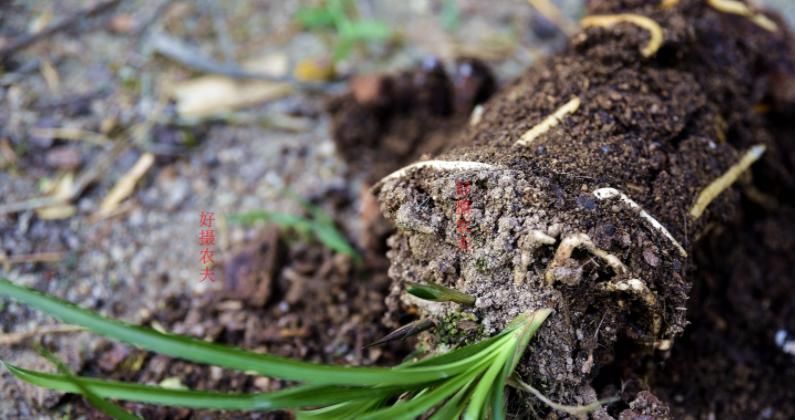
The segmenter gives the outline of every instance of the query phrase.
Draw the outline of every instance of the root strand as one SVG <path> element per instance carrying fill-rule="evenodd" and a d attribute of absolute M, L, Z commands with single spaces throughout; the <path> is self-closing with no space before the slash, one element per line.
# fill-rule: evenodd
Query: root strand
<path fill-rule="evenodd" d="M 498 166 L 481 162 L 469 161 L 454 161 L 432 160 L 428 160 L 415 163 L 404 167 L 386 176 L 376 183 L 375 186 L 381 185 L 387 181 L 392 179 L 404 177 L 413 170 L 424 168 L 430 168 L 444 171 L 463 170 L 472 170 L 495 169 L 499 168 Z"/>
<path fill-rule="evenodd" d="M 641 49 L 642 56 L 649 57 L 655 54 L 661 46 L 664 40 L 663 29 L 657 22 L 643 15 L 625 13 L 625 14 L 586 16 L 581 22 L 582 26 L 586 28 L 591 27 L 609 27 L 621 23 L 630 23 L 641 27 L 649 32 L 650 38 L 646 46 Z"/>
<path fill-rule="evenodd" d="M 778 32 L 778 25 L 764 14 L 754 11 L 746 4 L 736 0 L 706 0 L 709 6 L 716 10 L 724 13 L 733 14 L 746 17 L 758 26 L 771 32 Z"/>
<path fill-rule="evenodd" d="M 534 140 L 559 124 L 565 116 L 574 112 L 579 108 L 581 102 L 578 97 L 574 97 L 569 101 L 539 123 L 524 133 L 521 138 L 514 144 L 520 146 L 529 146 Z"/>
<path fill-rule="evenodd" d="M 618 274 L 624 274 L 628 272 L 626 266 L 615 256 L 595 246 L 590 238 L 585 233 L 577 233 L 564 238 L 561 242 L 557 250 L 553 259 L 548 266 L 545 275 L 546 282 L 551 285 L 556 280 L 555 269 L 563 266 L 570 258 L 574 250 L 582 246 L 584 248 L 592 254 L 603 260 Z"/>
<path fill-rule="evenodd" d="M 623 193 L 614 188 L 608 188 L 596 189 L 593 193 L 598 199 L 603 200 L 618 197 L 622 200 L 621 201 L 633 210 L 637 211 L 641 218 L 645 219 L 655 229 L 664 235 L 668 239 L 669 239 L 683 257 L 687 257 L 688 254 L 682 246 L 662 224 L 643 209 L 640 205 Z"/>
<path fill-rule="evenodd" d="M 738 178 L 743 173 L 755 162 L 762 156 L 766 149 L 764 145 L 756 145 L 749 149 L 737 163 L 732 166 L 722 175 L 712 182 L 700 192 L 695 203 L 691 209 L 690 214 L 694 219 L 698 219 L 709 205 L 713 201 L 724 191 L 732 185 Z"/>

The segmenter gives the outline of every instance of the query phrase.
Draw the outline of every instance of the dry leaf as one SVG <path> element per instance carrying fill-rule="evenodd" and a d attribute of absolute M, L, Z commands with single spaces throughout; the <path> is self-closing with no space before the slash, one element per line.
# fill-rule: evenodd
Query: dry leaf
<path fill-rule="evenodd" d="M 153 164 L 155 160 L 154 154 L 146 153 L 140 157 L 136 163 L 114 186 L 103 201 L 96 216 L 100 218 L 110 215 L 118 206 L 126 198 L 133 192 L 136 184 L 145 174 Z"/>
<path fill-rule="evenodd" d="M 282 82 L 258 81 L 240 81 L 221 76 L 204 76 L 177 84 L 173 89 L 173 95 L 176 100 L 178 113 L 183 117 L 204 117 L 253 105 L 285 96 L 292 92 L 292 86 Z"/>
<path fill-rule="evenodd" d="M 46 220 L 59 220 L 71 217 L 77 212 L 75 206 L 68 204 L 62 204 L 58 205 L 40 208 L 35 211 L 39 219 Z"/>

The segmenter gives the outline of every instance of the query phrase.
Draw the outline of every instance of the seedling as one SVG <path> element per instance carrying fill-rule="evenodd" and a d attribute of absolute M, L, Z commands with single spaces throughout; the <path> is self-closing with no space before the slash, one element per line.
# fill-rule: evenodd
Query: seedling
<path fill-rule="evenodd" d="M 335 31 L 337 38 L 332 58 L 335 62 L 347 58 L 354 46 L 367 42 L 388 40 L 391 36 L 391 31 L 385 23 L 377 20 L 363 20 L 351 18 L 350 14 L 355 14 L 354 6 L 350 0 L 326 0 L 322 6 L 313 8 L 304 8 L 298 11 L 296 19 L 304 28 L 312 30 L 331 29 Z"/>
<path fill-rule="evenodd" d="M 114 407 L 101 399 L 106 398 L 191 408 L 264 411 L 283 409 L 294 411 L 299 418 L 411 419 L 429 413 L 432 419 L 468 418 L 473 419 L 489 416 L 494 419 L 505 419 L 504 388 L 533 336 L 552 311 L 548 308 L 520 315 L 499 334 L 449 352 L 421 360 L 413 360 L 395 367 L 347 367 L 316 364 L 271 355 L 250 352 L 234 347 L 210 343 L 197 338 L 165 333 L 107 318 L 56 298 L 0 278 L 0 296 L 7 296 L 45 312 L 67 323 L 77 324 L 106 337 L 126 342 L 144 349 L 187 360 L 303 383 L 277 392 L 244 394 L 175 389 L 74 376 L 62 367 L 60 375 L 34 371 L 8 364 L 4 364 L 16 377 L 35 385 L 65 392 L 82 394 L 109 412 Z"/>
<path fill-rule="evenodd" d="M 250 225 L 262 221 L 285 228 L 292 229 L 303 235 L 310 235 L 330 249 L 336 252 L 350 256 L 356 261 L 360 261 L 361 257 L 355 249 L 347 240 L 345 236 L 336 227 L 332 218 L 321 209 L 304 201 L 300 201 L 310 215 L 310 219 L 292 214 L 262 210 L 234 214 L 227 217 L 229 223 L 236 223 L 244 225 Z"/>
<path fill-rule="evenodd" d="M 469 306 L 474 305 L 476 299 L 471 296 L 454 289 L 448 288 L 440 285 L 429 283 L 424 284 L 409 282 L 407 282 L 407 293 L 426 300 L 441 302 L 454 302 Z"/>

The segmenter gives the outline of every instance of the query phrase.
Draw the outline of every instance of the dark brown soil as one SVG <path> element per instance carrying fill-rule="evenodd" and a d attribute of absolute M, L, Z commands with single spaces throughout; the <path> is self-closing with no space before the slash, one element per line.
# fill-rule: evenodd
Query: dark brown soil
<path fill-rule="evenodd" d="M 433 58 L 428 58 L 419 68 L 392 75 L 363 75 L 352 78 L 350 93 L 332 100 L 329 105 L 329 111 L 333 117 L 332 133 L 340 153 L 355 172 L 363 175 L 371 183 L 424 155 L 437 154 L 444 148 L 449 146 L 468 118 L 474 106 L 484 102 L 493 94 L 496 88 L 495 78 L 486 65 L 477 59 L 461 59 L 451 65 L 452 71 L 446 70 L 444 64 Z"/>
<path fill-rule="evenodd" d="M 457 320 L 461 310 L 475 315 L 489 334 L 523 311 L 552 306 L 557 311 L 531 346 L 531 355 L 519 371 L 547 393 L 570 403 L 582 403 L 620 391 L 621 382 L 638 369 L 622 370 L 625 362 L 656 354 L 664 356 L 670 345 L 686 354 L 693 336 L 678 341 L 687 324 L 688 298 L 702 271 L 721 264 L 720 260 L 693 260 L 704 251 L 695 244 L 719 226 L 759 224 L 763 217 L 744 208 L 737 188 L 722 193 L 699 219 L 688 214 L 698 194 L 756 144 L 767 146 L 755 184 L 765 195 L 788 194 L 792 189 L 765 186 L 776 174 L 787 179 L 786 161 L 759 105 L 780 110 L 792 105 L 785 90 L 774 89 L 793 74 L 787 34 L 767 32 L 746 19 L 717 12 L 700 1 L 682 1 L 674 9 L 662 10 L 656 1 L 603 1 L 593 1 L 592 10 L 599 13 L 631 12 L 650 17 L 664 28 L 665 44 L 652 57 L 644 58 L 639 51 L 648 41 L 648 32 L 629 24 L 590 29 L 574 37 L 569 51 L 532 69 L 486 104 L 482 120 L 459 138 L 450 140 L 454 148 L 435 159 L 492 165 L 486 168 L 461 170 L 430 166 L 412 170 L 379 184 L 382 209 L 399 230 L 390 240 L 390 275 L 395 280 L 388 303 L 396 313 L 411 305 L 443 325 Z M 429 281 L 457 288 L 478 298 L 475 308 L 424 303 L 403 294 L 403 281 Z M 527 147 L 514 144 L 525 132 L 576 96 L 582 105 Z M 609 186 L 625 193 L 670 231 L 686 252 L 620 200 L 601 200 L 593 191 Z M 559 242 L 585 234 L 596 248 L 612 255 L 613 261 L 584 245 L 562 258 L 554 258 Z M 609 409 L 612 416 L 645 403 L 628 404 L 650 381 L 623 390 L 624 402 Z M 466 241 L 462 242 L 459 187 L 464 182 L 467 187 Z M 766 283 L 759 278 L 742 277 L 750 284 L 739 284 L 736 294 L 752 294 Z M 717 410 L 723 414 L 756 413 L 759 406 L 737 402 L 738 407 Z M 710 413 L 708 409 L 672 402 L 678 413 Z M 692 292 L 697 298 L 713 288 L 707 279 Z M 737 248 L 737 265 L 748 252 Z M 705 279 L 716 276 L 730 271 L 712 270 Z M 721 372 L 724 365 L 717 358 L 713 372 Z M 719 345 L 699 341 L 707 351 Z M 781 216 L 773 215 L 769 225 L 776 226 Z M 763 331 L 772 347 L 769 324 Z M 786 391 L 773 398 L 789 401 Z M 698 339 L 708 340 L 709 334 L 695 334 Z M 790 413 L 788 406 L 773 413 Z M 769 382 L 769 393 L 779 382 Z M 682 362 L 692 369 L 699 364 Z M 734 277 L 744 272 L 737 266 Z"/>
<path fill-rule="evenodd" d="M 689 413 L 705 419 L 711 414 L 718 418 L 763 418 L 790 419 L 795 417 L 795 355 L 785 353 L 776 342 L 775 337 L 779 330 L 791 335 L 795 328 L 795 294 L 792 289 L 795 257 L 795 212 L 790 208 L 759 218 L 745 218 L 740 224 L 727 227 L 704 243 L 699 270 L 691 297 L 688 314 L 691 324 L 682 338 L 676 344 L 669 359 L 651 371 L 648 377 L 655 393 L 669 402 L 678 419 Z"/>

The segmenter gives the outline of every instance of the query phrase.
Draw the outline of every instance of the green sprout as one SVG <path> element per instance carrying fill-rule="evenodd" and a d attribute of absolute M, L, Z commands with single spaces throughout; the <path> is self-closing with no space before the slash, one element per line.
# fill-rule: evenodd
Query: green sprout
<path fill-rule="evenodd" d="M 235 223 L 243 225 L 250 225 L 262 221 L 285 228 L 292 229 L 300 234 L 312 236 L 325 246 L 333 251 L 350 256 L 358 263 L 362 258 L 346 238 L 337 228 L 332 218 L 320 208 L 306 202 L 300 201 L 310 215 L 310 219 L 293 214 L 260 210 L 228 215 L 227 220 L 231 223 Z"/>
<path fill-rule="evenodd" d="M 350 0 L 326 0 L 320 7 L 303 8 L 298 11 L 296 19 L 303 27 L 310 30 L 331 29 L 336 32 L 337 39 L 332 58 L 335 62 L 346 58 L 350 53 L 355 45 L 372 41 L 383 41 L 389 39 L 392 34 L 389 28 L 384 22 L 376 20 L 352 19 L 350 15 L 354 6 Z"/>
<path fill-rule="evenodd" d="M 102 403 L 103 398 L 188 408 L 261 411 L 290 410 L 299 418 L 314 419 L 413 419 L 421 415 L 430 415 L 430 419 L 447 419 L 461 417 L 469 419 L 489 418 L 505 419 L 504 389 L 530 340 L 551 312 L 548 308 L 520 315 L 499 334 L 476 343 L 424 359 L 410 361 L 394 367 L 355 367 L 324 365 L 246 351 L 235 347 L 217 344 L 186 336 L 165 333 L 107 318 L 54 297 L 0 278 L 0 296 L 6 296 L 45 312 L 67 323 L 76 324 L 109 338 L 129 343 L 144 349 L 191 361 L 263 375 L 301 383 L 290 388 L 268 393 L 230 393 L 177 389 L 74 376 L 64 368 L 57 374 L 29 370 L 6 363 L 6 368 L 19 379 L 44 388 L 83 395 L 110 414 L 125 417 L 111 405 Z"/>
<path fill-rule="evenodd" d="M 454 289 L 432 283 L 422 283 L 406 282 L 408 293 L 422 299 L 439 302 L 454 302 L 469 306 L 475 305 L 476 300 L 474 297 L 466 294 Z"/>
<path fill-rule="evenodd" d="M 105 400 L 96 394 L 77 377 L 76 378 L 66 364 L 41 345 L 36 344 L 35 348 L 42 357 L 49 361 L 52 365 L 56 367 L 63 377 L 79 390 L 79 393 L 84 396 L 91 405 L 101 412 L 115 419 L 130 420 L 140 420 L 140 418 L 126 411 L 120 407 L 112 403 Z"/>
<path fill-rule="evenodd" d="M 449 32 L 454 32 L 460 26 L 461 16 L 461 11 L 457 0 L 444 0 L 440 16 L 442 27 Z"/>

